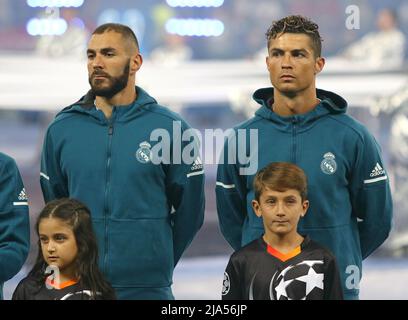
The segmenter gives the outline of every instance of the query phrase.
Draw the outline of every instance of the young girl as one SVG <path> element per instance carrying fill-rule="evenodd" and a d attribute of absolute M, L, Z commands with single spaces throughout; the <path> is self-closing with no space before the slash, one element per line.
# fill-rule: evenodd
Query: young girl
<path fill-rule="evenodd" d="M 19 283 L 13 295 L 13 300 L 92 300 L 115 299 L 115 292 L 102 275 L 98 267 L 98 255 L 97 244 L 93 228 L 89 209 L 77 200 L 71 199 L 60 199 L 49 202 L 39 215 L 36 226 L 36 231 L 39 238 L 39 251 L 35 265 L 26 278 Z"/>

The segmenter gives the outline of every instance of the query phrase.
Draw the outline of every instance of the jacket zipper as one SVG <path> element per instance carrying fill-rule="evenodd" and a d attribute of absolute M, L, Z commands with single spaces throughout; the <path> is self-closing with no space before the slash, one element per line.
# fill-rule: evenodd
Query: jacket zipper
<path fill-rule="evenodd" d="M 108 247 L 109 242 L 108 239 L 108 220 L 110 215 L 109 208 L 109 198 L 111 178 L 110 176 L 111 170 L 111 159 L 112 139 L 114 131 L 113 121 L 114 117 L 115 107 L 113 107 L 112 115 L 108 122 L 108 148 L 107 153 L 106 172 L 105 195 L 104 204 L 105 238 L 104 264 L 103 262 L 105 274 L 107 274 L 108 270 L 108 263 L 107 261 L 109 248 Z"/>
<path fill-rule="evenodd" d="M 292 120 L 292 126 L 293 124 L 292 131 L 292 147 L 293 157 L 292 159 L 294 164 L 297 164 L 296 149 L 296 130 L 297 120 L 298 119 L 294 118 Z"/>

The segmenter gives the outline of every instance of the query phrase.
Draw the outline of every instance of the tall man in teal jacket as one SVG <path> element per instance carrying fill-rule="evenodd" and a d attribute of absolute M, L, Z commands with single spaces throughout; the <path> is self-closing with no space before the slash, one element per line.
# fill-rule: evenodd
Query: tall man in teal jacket
<path fill-rule="evenodd" d="M 332 92 L 316 89 L 315 80 L 317 74 L 324 68 L 325 60 L 321 56 L 321 39 L 316 24 L 301 16 L 290 16 L 273 23 L 267 33 L 268 51 L 266 62 L 273 88 L 258 89 L 252 97 L 261 105 L 253 118 L 237 126 L 227 141 L 218 167 L 216 193 L 220 227 L 225 238 L 235 250 L 261 236 L 263 232 L 262 220 L 254 214 L 250 203 L 254 198 L 253 184 L 254 174 L 250 168 L 257 164 L 258 170 L 273 162 L 293 162 L 306 172 L 309 184 L 310 213 L 299 223 L 299 233 L 306 234 L 332 251 L 335 255 L 339 264 L 345 299 L 357 299 L 362 261 L 384 242 L 390 232 L 392 216 L 392 202 L 388 179 L 381 156 L 380 148 L 373 137 L 362 124 L 346 114 L 347 102 Z M 229 164 L 228 155 L 234 148 L 239 151 L 242 144 L 236 137 L 241 129 L 248 137 L 251 130 L 258 130 L 258 143 L 242 151 L 250 155 L 248 163 Z"/>
<path fill-rule="evenodd" d="M 14 160 L 5 154 L 0 153 L 0 301 L 3 297 L 3 283 L 17 274 L 23 265 L 28 255 L 30 243 L 30 233 L 29 218 L 28 201 L 25 189 L 18 169 Z"/>
<path fill-rule="evenodd" d="M 91 89 L 84 97 L 58 114 L 47 130 L 42 155 L 41 184 L 45 201 L 69 196 L 81 200 L 90 207 L 99 245 L 100 267 L 115 289 L 119 299 L 173 299 L 171 287 L 174 267 L 203 223 L 204 209 L 204 171 L 198 153 L 198 142 L 190 127 L 180 116 L 161 106 L 140 87 L 135 87 L 135 76 L 142 64 L 137 39 L 129 27 L 117 24 L 106 24 L 97 28 L 92 35 L 87 51 L 89 80 Z"/>

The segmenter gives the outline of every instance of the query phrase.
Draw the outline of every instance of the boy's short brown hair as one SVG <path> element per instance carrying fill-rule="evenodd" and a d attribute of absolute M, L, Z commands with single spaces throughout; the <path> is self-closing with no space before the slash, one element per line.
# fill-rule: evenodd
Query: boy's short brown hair
<path fill-rule="evenodd" d="M 298 191 L 303 202 L 307 199 L 307 178 L 303 170 L 295 164 L 284 162 L 274 162 L 259 171 L 256 175 L 253 183 L 255 195 L 255 199 L 259 202 L 261 194 L 265 191 L 266 188 L 274 191 L 283 192 L 289 189 L 293 189 Z"/>

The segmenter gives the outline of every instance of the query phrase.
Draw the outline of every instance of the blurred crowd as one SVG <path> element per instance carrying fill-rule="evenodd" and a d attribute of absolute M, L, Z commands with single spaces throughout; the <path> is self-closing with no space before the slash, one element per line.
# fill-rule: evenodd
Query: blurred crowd
<path fill-rule="evenodd" d="M 155 60 L 170 59 L 171 63 L 193 59 L 257 59 L 266 55 L 266 47 L 265 32 L 272 21 L 288 14 L 300 14 L 308 16 L 319 24 L 323 40 L 323 56 L 334 56 L 346 59 L 364 60 L 369 54 L 372 64 L 382 64 L 383 59 L 392 59 L 397 66 L 407 57 L 407 43 L 405 39 L 408 32 L 408 1 L 398 0 L 386 3 L 382 0 L 300 0 L 225 0 L 221 7 L 213 8 L 172 8 L 163 0 L 140 0 L 136 2 L 128 0 L 117 0 L 114 5 L 109 0 L 85 1 L 83 6 L 76 9 L 60 9 L 60 16 L 68 22 L 67 32 L 61 36 L 29 36 L 26 31 L 26 23 L 30 18 L 43 16 L 45 8 L 30 8 L 25 1 L 0 0 L 0 51 L 34 51 L 51 56 L 79 54 L 88 36 L 88 30 L 92 30 L 100 23 L 110 19 L 114 22 L 131 22 L 140 41 L 142 53 L 146 58 L 150 57 Z M 170 18 L 207 18 L 221 20 L 226 28 L 220 37 L 179 37 L 169 35 L 165 30 L 165 22 Z M 347 7 L 352 5 L 359 8 L 359 29 L 347 29 L 346 22 L 348 16 Z M 168 56 L 162 52 L 169 52 Z"/>

